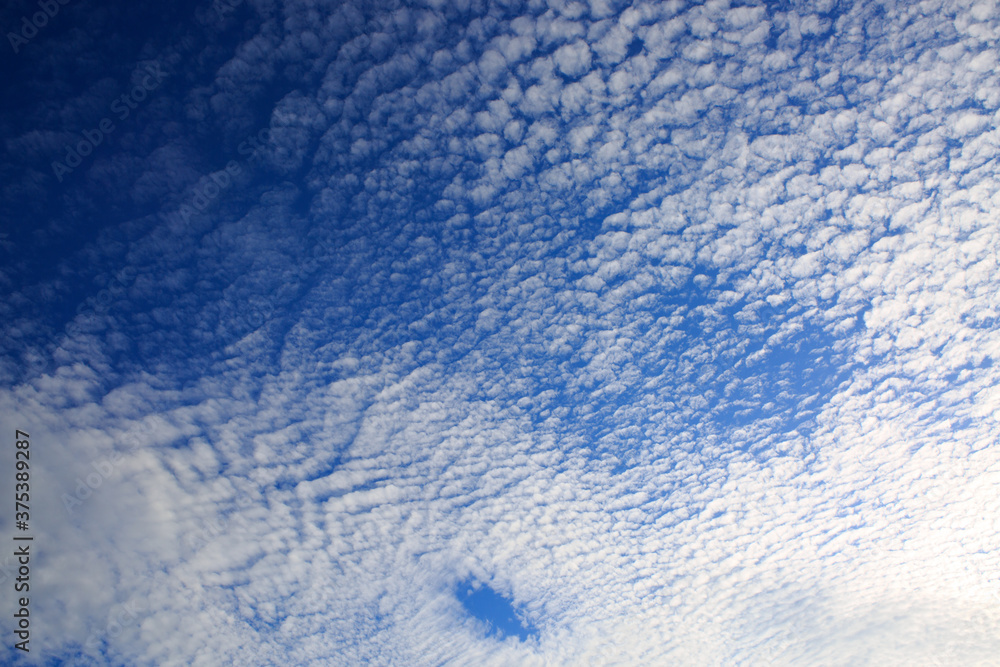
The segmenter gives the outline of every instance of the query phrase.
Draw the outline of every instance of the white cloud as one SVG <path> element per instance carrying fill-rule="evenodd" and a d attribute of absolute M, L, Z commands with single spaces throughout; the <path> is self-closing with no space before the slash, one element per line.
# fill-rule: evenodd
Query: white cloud
<path fill-rule="evenodd" d="M 570 77 L 577 78 L 588 72 L 591 66 L 591 51 L 587 43 L 580 39 L 570 44 L 565 45 L 556 50 L 553 57 L 560 72 Z"/>
<path fill-rule="evenodd" d="M 986 5 L 884 12 L 859 3 L 830 18 L 824 2 L 786 12 L 723 6 L 568 4 L 519 16 L 445 7 L 387 15 L 375 7 L 332 17 L 306 3 L 286 6 L 284 23 L 264 22 L 188 109 L 245 124 L 254 72 L 291 84 L 267 116 L 275 141 L 260 186 L 243 186 L 190 226 L 124 225 L 62 265 L 67 276 L 99 284 L 123 264 L 136 270 L 134 283 L 89 302 L 47 350 L 51 363 L 0 392 L 2 420 L 34 428 L 50 446 L 37 474 L 50 493 L 45 539 L 64 550 L 39 566 L 39 632 L 67 652 L 130 597 L 148 600 L 148 610 L 103 650 L 129 664 L 199 663 L 574 664 L 920 662 L 984 664 L 996 653 L 997 531 L 991 530 L 997 475 L 997 239 L 993 54 L 977 36 L 996 18 Z M 451 592 L 470 575 L 511 596 L 540 632 L 529 642 L 485 637 Z M 58 497 L 117 450 L 124 458 L 72 515 Z M 10 345 L 52 328 L 38 312 L 6 326 Z M 180 140 L 146 171 L 186 175 Z M 19 308 L 67 288 L 54 280 L 12 295 Z M 71 551 L 90 578 L 64 575 Z M 142 426 L 140 448 L 126 451 L 122 439 Z M 636 36 L 644 52 L 624 58 Z"/>

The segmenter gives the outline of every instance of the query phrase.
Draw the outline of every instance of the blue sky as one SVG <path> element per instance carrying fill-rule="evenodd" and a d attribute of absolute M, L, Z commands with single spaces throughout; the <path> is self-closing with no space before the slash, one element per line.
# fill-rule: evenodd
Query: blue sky
<path fill-rule="evenodd" d="M 999 10 L 995 2 L 494 2 L 207 1 L 115 7 L 70 0 L 41 18 L 37 1 L 4 6 L 0 124 L 0 425 L 32 434 L 33 646 L 27 657 L 4 643 L 5 659 L 20 664 L 472 665 L 986 665 L 1000 653 L 1000 422 Z M 14 613 L 10 576 L 1 568 L 3 614 Z M 13 494 L 13 474 L 3 474 L 0 491 Z"/>

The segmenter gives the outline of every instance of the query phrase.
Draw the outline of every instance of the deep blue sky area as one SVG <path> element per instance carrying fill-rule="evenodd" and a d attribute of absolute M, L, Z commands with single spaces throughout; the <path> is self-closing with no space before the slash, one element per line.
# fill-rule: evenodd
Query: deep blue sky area
<path fill-rule="evenodd" d="M 467 612 L 482 623 L 486 633 L 500 638 L 515 637 L 522 641 L 527 641 L 530 636 L 537 635 L 537 629 L 522 619 L 512 605 L 510 600 L 487 585 L 479 582 L 463 582 L 456 594 Z"/>
<path fill-rule="evenodd" d="M 17 0 L 0 7 L 0 424 L 13 439 L 0 473 L 0 496 L 28 505 L 0 515 L 6 536 L 31 536 L 29 640 L 17 641 L 14 556 L 0 557 L 3 664 L 160 665 L 641 665 L 990 664 L 1000 652 L 998 498 L 1000 165 L 1000 15 L 995 2 L 507 0 L 400 1 L 226 0 L 110 5 L 81 0 Z"/>

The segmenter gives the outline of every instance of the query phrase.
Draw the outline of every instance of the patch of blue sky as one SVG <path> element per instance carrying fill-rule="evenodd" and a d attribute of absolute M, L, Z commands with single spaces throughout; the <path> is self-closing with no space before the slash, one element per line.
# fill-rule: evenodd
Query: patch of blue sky
<path fill-rule="evenodd" d="M 521 641 L 527 641 L 531 637 L 538 637 L 539 631 L 515 608 L 512 600 L 498 592 L 485 583 L 474 580 L 467 580 L 459 584 L 455 593 L 466 612 L 481 623 L 487 635 L 503 640 L 508 637 L 516 637 Z"/>

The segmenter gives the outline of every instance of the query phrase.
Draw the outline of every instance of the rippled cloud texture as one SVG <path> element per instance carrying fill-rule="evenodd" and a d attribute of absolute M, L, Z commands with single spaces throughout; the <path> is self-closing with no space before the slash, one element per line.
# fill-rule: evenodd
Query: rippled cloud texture
<path fill-rule="evenodd" d="M 33 653 L 7 657 L 28 663 L 195 665 L 978 665 L 1000 656 L 1000 265 L 1000 79 L 997 75 L 1000 11 L 995 2 L 634 2 L 334 2 L 251 0 L 112 10 L 71 2 L 9 59 L 0 196 L 4 214 L 0 424 L 32 433 L 35 549 L 32 586 Z M 504 633 L 468 611 L 468 586 L 505 601 L 525 631 Z M 37 8 L 25 2 L 2 16 L 6 31 Z"/>

